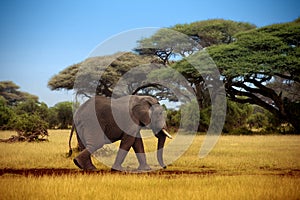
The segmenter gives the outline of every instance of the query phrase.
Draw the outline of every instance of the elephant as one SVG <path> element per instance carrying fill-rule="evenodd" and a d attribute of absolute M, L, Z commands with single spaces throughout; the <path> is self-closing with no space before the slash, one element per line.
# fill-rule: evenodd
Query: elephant
<path fill-rule="evenodd" d="M 158 139 L 157 146 L 157 158 L 158 162 L 162 168 L 167 168 L 163 161 L 163 149 L 166 138 L 167 137 L 172 139 L 172 136 L 165 130 L 167 129 L 164 114 L 164 110 L 155 97 L 145 96 L 129 95 L 115 99 L 102 96 L 96 96 L 91 98 L 78 108 L 73 117 L 74 122 L 72 128 L 69 141 L 70 153 L 71 151 L 71 138 L 74 130 L 76 130 L 79 146 L 84 149 L 80 154 L 73 159 L 73 161 L 78 168 L 85 170 L 96 170 L 96 169 L 91 160 L 91 154 L 104 145 L 121 140 L 118 152 L 111 170 L 118 171 L 123 171 L 122 164 L 129 150 L 132 147 L 139 163 L 138 170 L 152 170 L 146 161 L 146 156 L 140 131 L 142 127 L 147 127 L 151 129 L 154 134 Z"/>

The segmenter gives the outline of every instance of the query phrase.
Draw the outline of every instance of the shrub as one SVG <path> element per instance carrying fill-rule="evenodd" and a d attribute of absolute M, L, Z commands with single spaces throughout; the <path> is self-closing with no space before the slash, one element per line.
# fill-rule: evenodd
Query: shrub
<path fill-rule="evenodd" d="M 8 124 L 9 127 L 17 132 L 19 134 L 16 136 L 12 136 L 11 138 L 1 141 L 9 142 L 26 141 L 30 142 L 35 141 L 41 141 L 48 140 L 43 138 L 47 136 L 48 136 L 47 127 L 48 129 L 48 123 L 43 120 L 42 120 L 40 116 L 36 114 L 32 114 L 24 113 L 25 114 L 18 115 L 14 115 L 10 120 Z"/>
<path fill-rule="evenodd" d="M 5 99 L 0 96 L 0 130 L 5 130 L 10 128 L 7 125 L 9 121 L 13 115 L 14 114 L 13 110 L 9 107 L 7 105 Z"/>
<path fill-rule="evenodd" d="M 252 135 L 253 133 L 253 132 L 245 127 L 241 127 L 233 130 L 230 130 L 232 131 L 226 134 L 235 135 Z"/>

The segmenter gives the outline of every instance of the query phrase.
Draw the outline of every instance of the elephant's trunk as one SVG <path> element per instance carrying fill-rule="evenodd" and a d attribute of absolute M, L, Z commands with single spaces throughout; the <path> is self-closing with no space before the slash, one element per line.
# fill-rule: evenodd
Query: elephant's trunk
<path fill-rule="evenodd" d="M 158 134 L 157 138 L 158 137 L 157 153 L 157 159 L 159 163 L 162 166 L 160 167 L 166 168 L 166 166 L 163 161 L 163 149 L 166 138 L 166 134 L 165 134 L 162 129 Z"/>

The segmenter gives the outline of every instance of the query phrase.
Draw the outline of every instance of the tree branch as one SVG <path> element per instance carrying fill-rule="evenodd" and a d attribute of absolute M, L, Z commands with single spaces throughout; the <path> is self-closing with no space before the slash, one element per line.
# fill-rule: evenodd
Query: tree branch
<path fill-rule="evenodd" d="M 300 79 L 292 75 L 290 76 L 278 73 L 275 73 L 273 74 L 282 78 L 295 81 L 299 83 L 300 83 Z"/>
<path fill-rule="evenodd" d="M 139 91 L 146 88 L 151 87 L 153 87 L 159 89 L 159 86 L 163 86 L 161 84 L 155 83 L 150 83 L 146 84 L 136 88 L 132 93 L 132 95 L 136 95 L 138 92 Z"/>
<path fill-rule="evenodd" d="M 280 113 L 278 109 L 275 109 L 277 108 L 273 106 L 264 101 L 255 95 L 251 93 L 247 92 L 239 91 L 233 88 L 227 88 L 227 92 L 231 95 L 229 96 L 232 100 L 237 102 L 240 103 L 246 103 L 255 104 L 260 106 L 268 110 L 272 113 L 278 116 L 280 116 Z M 245 96 L 249 98 L 243 99 L 239 98 L 236 96 Z"/>

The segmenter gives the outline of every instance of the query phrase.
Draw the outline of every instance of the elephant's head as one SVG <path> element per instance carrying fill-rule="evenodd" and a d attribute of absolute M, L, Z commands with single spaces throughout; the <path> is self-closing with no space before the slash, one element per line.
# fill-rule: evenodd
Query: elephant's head
<path fill-rule="evenodd" d="M 133 115 L 135 122 L 139 123 L 140 126 L 145 126 L 152 129 L 153 132 L 158 139 L 157 150 L 157 158 L 160 165 L 164 168 L 166 167 L 163 161 L 163 149 L 166 138 L 167 137 L 171 139 L 172 139 L 172 137 L 166 130 L 166 124 L 164 110 L 163 108 L 155 98 L 149 97 L 139 97 L 139 99 L 134 106 L 132 110 L 133 111 Z"/>

